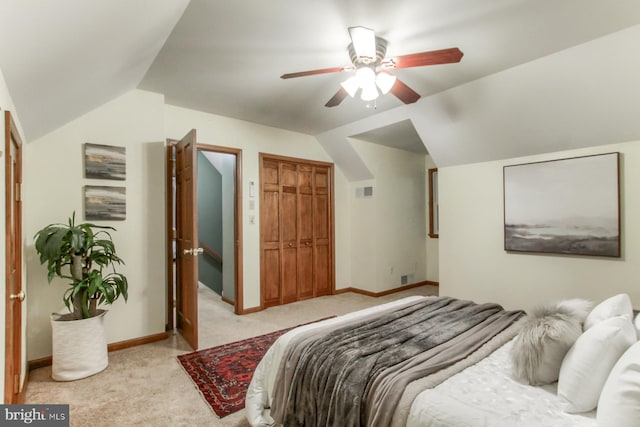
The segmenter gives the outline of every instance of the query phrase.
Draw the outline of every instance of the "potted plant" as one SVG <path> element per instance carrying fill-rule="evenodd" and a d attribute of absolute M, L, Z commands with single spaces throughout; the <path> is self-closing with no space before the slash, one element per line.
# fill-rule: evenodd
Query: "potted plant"
<path fill-rule="evenodd" d="M 53 347 L 52 378 L 64 381 L 87 377 L 105 369 L 108 363 L 107 347 L 103 321 L 106 311 L 98 308 L 99 304 L 111 304 L 121 296 L 127 301 L 128 295 L 128 282 L 126 277 L 115 270 L 115 264 L 125 264 L 117 254 L 109 230 L 116 230 L 112 227 L 85 223 L 75 224 L 75 211 L 66 224 L 49 224 L 35 234 L 35 248 L 40 258 L 40 263 L 47 265 L 49 284 L 56 277 L 68 280 L 68 287 L 63 296 L 63 300 L 70 313 L 66 314 L 52 314 L 52 341 Z"/>

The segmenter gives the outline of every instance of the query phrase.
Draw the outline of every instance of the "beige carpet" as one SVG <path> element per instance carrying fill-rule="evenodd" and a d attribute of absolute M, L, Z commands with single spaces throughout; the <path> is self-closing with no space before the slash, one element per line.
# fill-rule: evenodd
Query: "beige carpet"
<path fill-rule="evenodd" d="M 173 335 L 167 340 L 110 353 L 108 369 L 87 379 L 64 383 L 51 380 L 51 367 L 40 368 L 30 373 L 25 403 L 39 404 L 70 403 L 70 426 L 248 426 L 244 409 L 220 420 L 203 400 L 196 388 L 177 362 L 176 356 L 191 351 L 180 335 Z M 338 315 L 412 295 L 437 295 L 438 287 L 425 286 L 382 297 L 374 298 L 352 293 L 348 293 L 302 301 L 243 316 L 234 316 L 231 306 L 222 302 L 217 295 L 205 288 L 199 289 L 199 340 L 201 349 L 228 343 L 333 315 Z"/>

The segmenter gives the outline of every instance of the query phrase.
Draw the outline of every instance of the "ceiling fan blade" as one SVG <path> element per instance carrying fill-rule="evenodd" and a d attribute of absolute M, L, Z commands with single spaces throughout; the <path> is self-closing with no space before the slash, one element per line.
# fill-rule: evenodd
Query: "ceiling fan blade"
<path fill-rule="evenodd" d="M 407 104 L 413 103 L 420 99 L 420 95 L 408 86 L 398 79 L 396 79 L 395 83 L 391 89 L 390 92 L 404 103 Z"/>
<path fill-rule="evenodd" d="M 314 75 L 321 74 L 340 72 L 347 70 L 347 67 L 334 67 L 330 68 L 320 69 L 301 72 L 290 73 L 281 75 L 280 78 L 285 79 Z"/>
<path fill-rule="evenodd" d="M 368 58 L 372 61 L 374 61 L 376 57 L 376 42 L 374 30 L 364 27 L 357 26 L 359 27 L 349 27 L 348 29 L 357 58 Z"/>
<path fill-rule="evenodd" d="M 348 94 L 348 93 L 344 88 L 340 87 L 340 88 L 336 93 L 325 105 L 325 107 L 333 107 L 339 105 L 345 98 Z"/>
<path fill-rule="evenodd" d="M 458 48 L 450 48 L 448 49 L 425 52 L 406 55 L 393 58 L 390 60 L 395 64 L 393 68 L 406 68 L 431 65 L 443 64 L 460 62 L 463 54 Z"/>

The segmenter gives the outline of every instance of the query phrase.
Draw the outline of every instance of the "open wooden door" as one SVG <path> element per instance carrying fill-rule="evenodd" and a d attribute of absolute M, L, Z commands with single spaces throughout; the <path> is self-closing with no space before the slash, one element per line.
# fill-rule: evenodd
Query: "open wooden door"
<path fill-rule="evenodd" d="M 22 306 L 25 296 L 22 285 L 22 209 L 21 198 L 22 174 L 22 142 L 9 111 L 5 111 L 5 190 L 6 224 L 6 287 L 5 368 L 4 403 L 20 403 L 22 368 Z"/>
<path fill-rule="evenodd" d="M 194 350 L 198 348 L 198 314 L 197 297 L 198 275 L 197 256 L 201 251 L 198 247 L 197 220 L 197 209 L 192 208 L 197 205 L 197 173 L 196 169 L 197 163 L 196 130 L 191 130 L 176 146 L 176 265 L 176 307 L 177 327 L 187 342 Z"/>

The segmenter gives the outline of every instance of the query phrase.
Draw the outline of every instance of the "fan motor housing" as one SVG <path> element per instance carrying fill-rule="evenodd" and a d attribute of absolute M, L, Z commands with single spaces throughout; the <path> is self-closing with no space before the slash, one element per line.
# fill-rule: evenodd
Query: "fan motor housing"
<path fill-rule="evenodd" d="M 347 48 L 350 58 L 350 59 L 354 66 L 358 67 L 359 65 L 380 64 L 385 57 L 387 45 L 387 41 L 385 39 L 375 36 L 376 48 L 376 58 L 362 57 L 358 57 L 356 53 L 354 48 L 353 43 L 350 43 Z"/>

